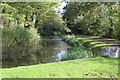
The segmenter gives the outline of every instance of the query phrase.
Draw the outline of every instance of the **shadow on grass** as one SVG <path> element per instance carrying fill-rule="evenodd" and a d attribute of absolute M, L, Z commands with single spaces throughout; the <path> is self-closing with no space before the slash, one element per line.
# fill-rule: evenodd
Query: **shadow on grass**
<path fill-rule="evenodd" d="M 98 48 L 102 47 L 106 47 L 106 48 L 114 45 L 110 44 L 106 44 L 102 42 L 94 41 L 88 41 L 90 42 L 85 41 L 87 42 L 82 42 L 83 45 L 87 47 L 93 48 L 97 48 L 98 46 Z M 116 46 L 115 44 L 114 46 Z"/>
<path fill-rule="evenodd" d="M 118 45 L 110 45 L 115 47 L 117 47 L 115 46 L 120 47 L 119 43 Z"/>

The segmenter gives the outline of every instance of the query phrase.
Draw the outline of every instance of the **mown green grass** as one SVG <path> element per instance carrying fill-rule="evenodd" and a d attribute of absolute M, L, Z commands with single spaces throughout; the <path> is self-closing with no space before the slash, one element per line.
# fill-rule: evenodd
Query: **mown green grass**
<path fill-rule="evenodd" d="M 97 53 L 102 50 L 106 48 L 111 47 L 111 44 L 106 44 L 103 42 L 98 41 L 90 39 L 82 38 L 73 36 L 69 36 L 66 35 L 62 36 L 63 39 L 64 40 L 73 46 L 81 47 L 81 45 L 91 49 L 95 52 L 97 51 Z"/>
<path fill-rule="evenodd" d="M 83 35 L 77 35 L 79 36 L 83 36 L 91 38 L 104 39 L 113 41 L 118 42 L 120 42 L 120 40 L 109 38 L 104 38 L 100 36 L 95 36 Z"/>
<path fill-rule="evenodd" d="M 108 47 L 111 47 L 112 44 L 106 44 L 103 42 L 98 41 L 89 39 L 81 38 L 77 37 L 76 39 L 78 39 L 81 44 L 92 49 L 98 49 L 99 47 L 99 51 Z"/>
<path fill-rule="evenodd" d="M 0 69 L 0 72 L 2 73 L 2 77 L 0 74 L 0 77 L 5 78 L 110 78 L 110 77 L 114 78 L 118 78 L 118 60 L 120 60 L 120 59 L 112 59 L 108 58 L 98 57 L 99 58 L 95 58 L 86 60 L 84 60 L 68 61 L 59 63 L 43 64 L 31 66 L 24 66 L 13 68 L 8 68 Z"/>
<path fill-rule="evenodd" d="M 73 46 L 72 50 L 68 53 L 70 54 L 68 54 L 61 59 L 64 60 L 68 60 L 77 59 L 86 58 L 101 57 L 101 55 L 100 51 L 104 50 L 106 48 L 111 47 L 111 44 L 106 44 L 103 42 L 98 41 L 90 39 L 82 38 L 74 36 L 67 35 L 69 36 L 65 35 L 61 37 L 64 39 L 62 40 L 64 40 L 69 44 Z"/>

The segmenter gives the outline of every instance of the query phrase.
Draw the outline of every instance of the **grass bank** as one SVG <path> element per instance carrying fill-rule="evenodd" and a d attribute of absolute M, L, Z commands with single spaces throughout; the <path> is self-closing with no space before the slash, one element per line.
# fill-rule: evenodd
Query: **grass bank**
<path fill-rule="evenodd" d="M 82 36 L 92 38 L 101 39 L 112 40 L 110 41 L 120 42 L 120 40 L 115 39 L 111 38 L 107 38 L 99 36 L 95 36 L 85 35 L 76 35 L 78 36 Z"/>
<path fill-rule="evenodd" d="M 70 36 L 66 35 L 63 35 L 65 36 L 62 36 L 63 40 L 68 41 L 66 42 L 70 43 L 70 45 L 76 46 L 80 47 L 78 46 L 82 45 L 86 47 L 94 49 L 92 48 L 98 48 L 103 49 L 109 47 L 111 47 L 111 44 L 106 44 L 103 42 L 98 41 L 90 39 L 83 38 L 72 36 L 68 35 Z M 100 36 L 98 36 L 92 36 L 89 38 L 96 38 Z"/>
<path fill-rule="evenodd" d="M 80 47 L 73 47 L 71 51 L 70 49 L 70 52 L 66 55 L 62 57 L 62 61 L 69 60 L 79 59 L 86 58 L 91 58 L 96 57 L 93 52 L 89 49 L 84 48 Z"/>
<path fill-rule="evenodd" d="M 120 60 L 120 59 L 113 59 L 107 58 L 99 57 L 97 58 L 85 60 L 69 61 L 59 63 L 43 64 L 31 66 L 25 66 L 13 68 L 8 68 L 0 69 L 0 72 L 2 73 L 2 77 L 0 74 L 0 77 L 5 78 L 112 78 L 110 77 L 114 78 L 118 78 L 118 60 Z"/>
<path fill-rule="evenodd" d="M 100 51 L 108 47 L 111 47 L 111 45 L 103 43 L 104 42 L 101 42 L 94 40 L 84 38 L 74 37 L 76 36 L 72 36 L 68 35 L 70 36 L 65 35 L 63 36 L 61 36 L 63 40 L 67 42 L 67 43 L 73 47 L 69 54 L 68 54 L 61 59 L 64 60 L 69 60 L 76 59 L 87 58 L 100 57 L 101 56 Z"/>
<path fill-rule="evenodd" d="M 93 51 L 94 52 L 96 52 L 96 55 L 102 50 L 104 49 L 112 46 L 112 44 L 106 44 L 103 42 L 98 41 L 90 39 L 82 38 L 73 36 L 69 36 L 66 35 L 62 36 L 62 39 L 67 42 L 72 46 L 77 47 L 84 47 Z M 93 37 L 92 35 L 91 37 Z"/>
<path fill-rule="evenodd" d="M 83 55 L 87 56 L 88 58 L 91 57 L 101 57 L 101 55 L 100 51 L 104 50 L 106 48 L 113 47 L 114 43 L 115 43 L 115 44 L 120 42 L 120 41 L 118 41 L 115 39 L 102 38 L 98 36 L 94 36 L 80 35 L 82 37 L 71 35 L 64 35 L 60 37 L 69 44 L 74 47 L 78 47 L 76 51 L 74 48 L 73 48 L 71 52 L 70 51 L 70 55 L 69 53 L 66 57 L 65 56 L 63 60 L 67 60 L 65 59 L 69 60 L 70 57 L 70 60 L 72 56 L 72 60 L 73 59 L 84 58 L 82 57 L 74 57 L 77 56 Z M 107 41 L 111 40 L 109 41 L 113 41 L 113 44 L 107 44 L 103 42 L 100 41 L 98 41 L 102 39 Z M 91 38 L 95 38 L 99 39 L 99 40 L 91 39 Z M 90 53 L 88 54 L 86 55 L 86 53 Z M 85 38 L 88 37 L 89 37 L 89 38 Z M 94 56 L 91 56 L 92 55 Z"/>

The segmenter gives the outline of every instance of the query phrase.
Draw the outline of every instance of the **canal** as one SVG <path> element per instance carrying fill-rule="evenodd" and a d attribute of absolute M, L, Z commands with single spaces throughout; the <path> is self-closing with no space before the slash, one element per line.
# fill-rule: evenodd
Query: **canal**
<path fill-rule="evenodd" d="M 23 60 L 13 61 L 8 60 L 10 61 L 2 61 L 2 67 L 5 68 L 15 67 L 22 66 L 34 65 L 39 64 L 43 64 L 48 63 L 57 62 L 61 61 L 63 55 L 64 57 L 67 53 L 68 54 L 69 51 L 68 51 L 70 47 L 66 42 L 62 41 L 62 39 L 60 37 L 56 36 L 52 36 L 48 37 L 42 37 L 40 43 L 41 46 L 36 52 L 37 55 L 32 55 L 31 53 L 32 57 L 32 60 L 31 57 L 25 58 L 21 59 Z"/>

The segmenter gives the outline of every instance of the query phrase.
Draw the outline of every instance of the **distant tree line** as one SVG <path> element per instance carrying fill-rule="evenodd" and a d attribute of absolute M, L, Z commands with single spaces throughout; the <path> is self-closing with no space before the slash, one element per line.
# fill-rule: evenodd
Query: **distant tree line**
<path fill-rule="evenodd" d="M 69 27 L 73 33 L 78 34 L 82 34 L 98 36 L 107 37 L 113 38 L 120 39 L 120 24 L 119 20 L 120 14 L 120 9 L 118 7 L 118 3 L 116 2 L 69 2 L 65 8 L 64 7 L 65 11 L 63 14 L 63 18 L 66 23 L 67 23 L 67 27 Z"/>

